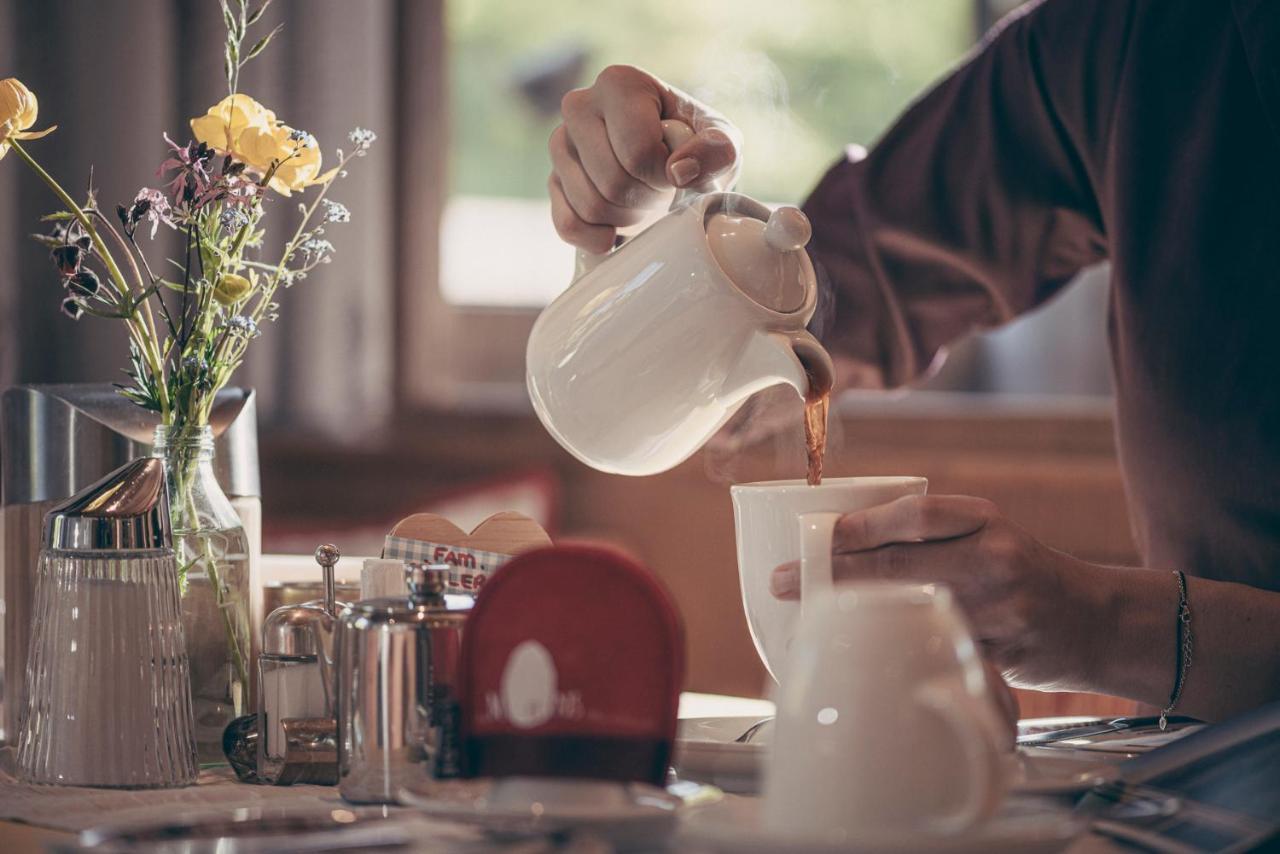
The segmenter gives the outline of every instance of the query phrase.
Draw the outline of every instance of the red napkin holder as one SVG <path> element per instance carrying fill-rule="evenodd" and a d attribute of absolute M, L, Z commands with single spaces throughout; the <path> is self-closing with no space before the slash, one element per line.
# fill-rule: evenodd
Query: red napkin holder
<path fill-rule="evenodd" d="M 676 729 L 679 694 L 683 679 L 684 641 L 679 615 L 664 587 L 651 572 L 613 548 L 568 544 L 539 549 L 516 556 L 485 585 L 469 617 L 462 644 L 459 684 L 464 775 L 470 777 L 539 776 L 665 783 Z"/>

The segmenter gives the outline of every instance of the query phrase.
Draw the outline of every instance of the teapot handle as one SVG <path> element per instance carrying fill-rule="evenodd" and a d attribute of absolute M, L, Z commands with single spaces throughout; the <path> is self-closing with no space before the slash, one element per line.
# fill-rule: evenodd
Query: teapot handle
<path fill-rule="evenodd" d="M 591 253 L 581 248 L 577 249 L 573 281 L 575 282 L 595 267 L 629 239 L 651 223 L 645 222 L 638 227 L 633 226 L 628 229 L 620 229 L 613 248 L 607 252 L 599 254 Z M 668 119 L 661 122 L 663 133 L 663 141 L 669 153 L 673 151 L 692 137 L 695 133 L 688 124 L 678 119 Z M 701 195 L 721 189 L 714 180 L 676 190 L 668 212 L 677 210 L 689 204 Z"/>

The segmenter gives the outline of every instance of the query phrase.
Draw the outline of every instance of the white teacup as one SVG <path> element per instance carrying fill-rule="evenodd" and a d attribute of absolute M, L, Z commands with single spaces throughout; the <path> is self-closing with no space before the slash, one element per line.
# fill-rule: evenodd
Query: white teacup
<path fill-rule="evenodd" d="M 776 481 L 736 485 L 730 489 L 735 515 L 738 563 L 744 608 L 756 650 L 774 678 L 779 681 L 788 646 L 791 642 L 801 607 L 798 602 L 777 600 L 770 592 L 770 576 L 777 565 L 802 559 L 801 527 L 796 520 L 804 518 L 805 551 L 820 560 L 806 560 L 802 567 L 802 592 L 831 586 L 831 529 L 840 514 L 884 504 L 907 495 L 924 495 L 928 480 L 918 477 L 853 477 L 825 479 L 820 485 L 810 486 L 803 480 Z M 823 551 L 828 555 L 824 563 L 820 558 Z"/>
<path fill-rule="evenodd" d="M 812 591 L 787 664 L 787 677 L 777 691 L 778 717 L 765 772 L 763 818 L 770 831 L 827 842 L 848 843 L 919 833 L 958 834 L 982 821 L 997 808 L 1004 791 L 1001 745 L 1006 738 L 974 640 L 948 589 L 938 585 L 869 581 L 838 584 L 824 591 Z"/>

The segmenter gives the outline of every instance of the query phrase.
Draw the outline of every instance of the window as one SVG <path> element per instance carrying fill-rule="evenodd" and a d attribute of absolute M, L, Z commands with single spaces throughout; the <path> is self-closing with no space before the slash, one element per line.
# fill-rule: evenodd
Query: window
<path fill-rule="evenodd" d="M 870 144 L 912 97 L 954 63 L 973 42 L 975 0 L 799 0 L 790 4 L 764 0 L 652 0 L 643 4 L 554 0 L 515 4 L 501 0 L 453 0 L 446 7 L 451 125 L 449 188 L 441 231 L 441 291 L 451 305 L 511 308 L 543 306 L 566 286 L 572 267 L 572 251 L 558 241 L 550 222 L 545 186 L 548 170 L 546 140 L 558 121 L 560 97 L 570 89 L 589 84 L 600 69 L 611 63 L 638 63 L 726 113 L 743 131 L 746 146 L 740 190 L 763 199 L 798 202 L 848 142 Z"/>
<path fill-rule="evenodd" d="M 567 90 L 589 84 L 601 68 L 613 63 L 639 64 L 722 110 L 741 127 L 745 138 L 744 169 L 738 189 L 769 202 L 798 202 L 848 143 L 871 145 L 910 101 L 961 59 L 980 33 L 1019 4 L 1019 0 L 654 0 L 642 3 L 553 0 L 516 4 L 502 0 L 436 0 L 408 5 L 414 57 L 407 74 L 421 84 L 414 108 L 449 118 L 426 132 L 423 149 L 441 152 L 418 182 L 440 228 L 408 233 L 405 253 L 428 287 L 402 289 L 399 338 L 402 387 L 408 407 L 527 408 L 523 374 L 524 344 L 538 309 L 564 290 L 573 269 L 573 251 L 559 241 L 552 228 L 545 188 L 549 165 L 545 142 L 559 119 L 559 99 Z M 1009 384 L 997 368 L 1026 360 L 1017 342 L 1040 334 L 1026 323 L 964 344 L 932 387 L 970 391 L 1106 392 L 1104 348 L 1090 329 L 1101 328 L 1097 306 L 1107 284 L 1103 275 L 1083 297 L 1060 300 L 1038 317 L 1043 327 L 1067 321 L 1085 343 L 1053 352 L 1055 364 L 1089 363 L 1088 377 L 1060 381 L 1041 372 Z"/>

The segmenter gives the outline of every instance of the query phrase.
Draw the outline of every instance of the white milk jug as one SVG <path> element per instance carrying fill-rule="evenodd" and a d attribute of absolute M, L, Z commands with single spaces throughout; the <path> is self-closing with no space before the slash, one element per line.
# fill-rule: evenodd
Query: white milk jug
<path fill-rule="evenodd" d="M 539 315 L 528 341 L 526 366 L 529 395 L 541 422 L 563 447 L 584 463 L 604 472 L 648 476 L 674 467 L 699 449 L 754 392 L 784 382 L 803 396 L 831 388 L 833 367 L 829 355 L 805 328 L 814 313 L 817 293 L 813 267 L 804 249 L 812 231 L 801 210 L 787 205 L 773 211 L 749 197 L 729 192 L 679 193 L 669 214 L 604 256 L 579 256 L 578 275 L 568 289 Z M 692 131 L 682 122 L 664 122 L 665 140 L 671 149 Z"/>

